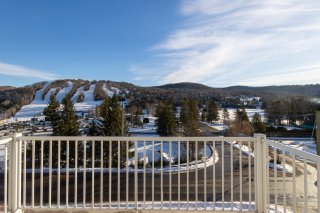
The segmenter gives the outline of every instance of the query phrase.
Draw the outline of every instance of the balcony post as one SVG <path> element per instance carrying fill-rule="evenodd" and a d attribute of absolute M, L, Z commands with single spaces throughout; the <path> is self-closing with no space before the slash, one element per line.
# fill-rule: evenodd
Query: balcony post
<path fill-rule="evenodd" d="M 267 164 L 266 166 L 267 161 L 266 144 L 261 140 L 266 139 L 266 135 L 262 134 L 253 134 L 256 139 L 256 145 L 254 150 L 254 154 L 255 158 L 254 157 L 255 169 L 255 198 L 256 212 L 260 213 L 264 213 L 267 212 L 267 180 L 268 180 L 266 176 L 267 174 Z"/>
<path fill-rule="evenodd" d="M 22 136 L 21 132 L 13 135 L 12 140 L 10 143 L 9 152 L 9 179 L 8 189 L 9 187 L 8 193 L 9 191 L 8 198 L 8 204 L 9 210 L 13 212 L 17 212 L 18 210 L 19 204 L 18 204 L 20 192 L 18 181 L 20 180 L 19 177 L 19 166 L 19 160 L 18 155 L 19 157 L 19 151 L 18 146 L 19 148 L 19 142 L 18 138 Z"/>

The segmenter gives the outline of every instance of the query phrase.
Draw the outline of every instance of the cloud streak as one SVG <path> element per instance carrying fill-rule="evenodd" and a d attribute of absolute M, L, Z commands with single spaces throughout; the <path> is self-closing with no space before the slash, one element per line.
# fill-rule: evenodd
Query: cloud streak
<path fill-rule="evenodd" d="M 318 65 L 320 58 L 320 26 L 316 23 L 320 23 L 320 2 L 316 0 L 306 1 L 291 0 L 281 1 L 254 1 L 196 0 L 181 1 L 180 15 L 186 19 L 175 31 L 170 33 L 167 38 L 149 49 L 152 60 L 141 64 L 133 73 L 136 79 L 149 79 L 159 84 L 189 81 L 203 83 L 215 86 L 227 86 L 239 83 L 247 83 L 251 85 L 249 79 L 261 79 L 256 81 L 255 85 L 261 85 L 265 83 L 264 78 L 268 79 L 268 82 L 272 83 L 272 78 L 278 79 L 278 84 L 289 84 L 320 83 L 314 76 L 320 74 Z M 297 71 L 297 67 L 308 67 L 315 67 L 308 70 L 307 74 L 297 82 L 298 77 L 302 71 Z"/>
<path fill-rule="evenodd" d="M 26 68 L 22 66 L 4 63 L 1 63 L 0 61 L 0 75 L 12 76 L 17 77 L 22 77 L 35 78 L 45 80 L 53 80 L 58 78 L 55 74 L 47 72 L 37 70 Z"/>

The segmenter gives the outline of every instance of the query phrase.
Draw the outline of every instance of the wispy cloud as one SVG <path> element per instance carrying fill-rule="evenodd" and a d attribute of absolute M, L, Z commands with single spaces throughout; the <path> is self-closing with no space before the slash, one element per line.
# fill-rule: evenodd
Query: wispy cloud
<path fill-rule="evenodd" d="M 36 70 L 27 68 L 22 66 L 4 63 L 1 63 L 0 61 L 0 75 L 12 76 L 19 77 L 26 77 L 39 79 L 44 80 L 53 80 L 59 78 L 55 74 L 43 71 Z"/>
<path fill-rule="evenodd" d="M 240 85 L 257 86 L 278 85 L 283 85 L 288 84 L 289 81 L 291 85 L 292 84 L 300 84 L 302 83 L 307 84 L 311 84 L 316 82 L 320 83 L 320 65 L 316 66 L 310 67 L 304 67 L 298 68 L 294 70 L 282 71 L 278 73 L 255 78 L 250 78 L 235 84 Z"/>
<path fill-rule="evenodd" d="M 185 16 L 185 21 L 162 42 L 156 44 L 149 49 L 152 59 L 147 64 L 142 63 L 133 73 L 136 79 L 141 80 L 150 79 L 160 84 L 187 81 L 205 83 L 214 86 L 224 86 L 245 83 L 252 85 L 248 79 L 256 79 L 255 85 L 261 85 L 267 83 L 262 79 L 268 79 L 269 84 L 287 84 L 320 83 L 318 78 L 313 78 L 316 74 L 320 75 L 318 64 L 320 59 L 320 26 L 320 1 L 316 0 L 305 1 L 295 0 L 280 1 L 276 0 L 264 1 L 242 1 L 236 0 L 232 1 L 218 0 L 188 0 L 181 2 L 180 15 Z M 297 67 L 308 67 L 315 67 L 299 78 L 301 70 L 297 72 Z M 277 78 L 277 81 L 272 81 L 272 78 Z"/>

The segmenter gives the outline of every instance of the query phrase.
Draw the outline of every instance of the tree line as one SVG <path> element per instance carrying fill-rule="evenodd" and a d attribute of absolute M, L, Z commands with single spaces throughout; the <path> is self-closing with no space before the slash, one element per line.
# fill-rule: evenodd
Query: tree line
<path fill-rule="evenodd" d="M 128 135 L 128 130 L 126 122 L 123 118 L 123 114 L 122 109 L 116 96 L 110 98 L 106 96 L 102 103 L 98 108 L 99 114 L 101 116 L 101 120 L 93 120 L 90 125 L 88 135 L 93 136 L 123 136 Z M 61 105 L 52 94 L 48 107 L 45 108 L 44 113 L 46 120 L 50 121 L 52 126 L 54 136 L 75 136 L 79 135 L 79 125 L 72 101 L 67 95 L 62 101 Z M 104 161 L 103 163 L 106 168 L 109 164 L 109 144 L 110 142 L 112 151 L 111 156 L 112 166 L 116 167 L 118 164 L 118 149 L 120 146 L 120 166 L 124 168 L 126 154 L 131 155 L 128 149 L 126 151 L 126 144 L 120 141 L 107 141 L 107 143 L 103 143 L 103 151 L 101 154 L 101 140 L 95 143 L 96 161 L 100 161 L 100 156 L 102 153 Z M 82 161 L 83 157 L 84 149 L 86 149 L 89 156 L 93 145 L 92 141 L 84 146 L 83 141 L 75 141 L 69 140 L 70 146 L 69 152 L 70 166 L 74 165 L 75 161 L 75 147 L 78 146 L 78 161 Z M 52 146 L 52 150 L 53 154 L 52 157 L 53 167 L 57 166 L 57 159 L 58 145 L 56 141 Z M 39 150 L 41 150 L 41 144 L 36 142 L 36 150 L 38 150 L 36 157 L 36 167 L 40 167 L 40 159 Z M 44 147 L 45 158 L 44 162 L 48 161 L 48 157 L 49 144 L 45 142 Z M 61 153 L 66 153 L 66 146 L 61 144 Z M 29 144 L 28 152 L 31 154 L 31 144 Z M 130 144 L 131 146 L 131 142 L 126 142 Z"/>

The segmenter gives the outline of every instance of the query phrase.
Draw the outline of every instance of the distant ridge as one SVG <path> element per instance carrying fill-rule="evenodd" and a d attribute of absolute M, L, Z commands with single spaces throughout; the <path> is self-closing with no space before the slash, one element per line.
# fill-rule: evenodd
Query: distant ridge
<path fill-rule="evenodd" d="M 155 88 L 159 88 L 172 89 L 207 89 L 205 90 L 210 89 L 214 89 L 211 87 L 207 86 L 203 84 L 188 82 L 180 82 L 182 83 L 177 83 L 167 84 L 159 86 L 155 86 Z"/>
<path fill-rule="evenodd" d="M 159 101 L 167 101 L 171 103 L 180 103 L 185 98 L 196 98 L 202 100 L 213 99 L 217 101 L 221 101 L 230 96 L 258 96 L 264 98 L 284 97 L 285 98 L 289 97 L 304 96 L 312 98 L 320 98 L 320 84 L 306 85 L 294 85 L 272 86 L 255 87 L 247 86 L 233 86 L 222 88 L 216 88 L 198 83 L 186 82 L 168 84 L 157 86 L 139 86 L 126 82 L 119 82 L 104 80 L 93 81 L 78 79 L 61 79 L 56 81 L 46 82 L 41 82 L 22 87 L 0 86 L 0 114 L 6 114 L 6 116 L 13 116 L 23 107 L 32 103 L 41 103 L 43 108 L 47 104 L 50 95 L 55 94 L 60 101 L 67 96 L 80 106 L 89 108 L 97 104 L 105 97 L 115 94 L 119 95 L 123 99 L 128 99 L 133 100 L 138 103 L 150 102 L 155 103 Z M 39 97 L 36 98 L 36 93 Z"/>

